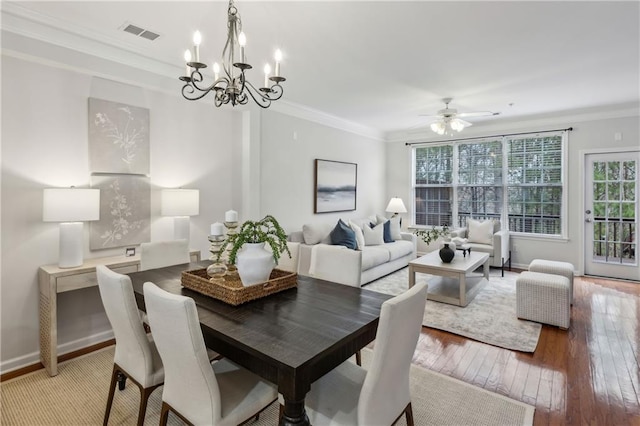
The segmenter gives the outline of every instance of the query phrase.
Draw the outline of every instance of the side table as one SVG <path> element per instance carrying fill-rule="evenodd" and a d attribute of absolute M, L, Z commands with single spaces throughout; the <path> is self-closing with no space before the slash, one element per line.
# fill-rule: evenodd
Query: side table
<path fill-rule="evenodd" d="M 58 352 L 57 347 L 57 294 L 89 287 L 97 286 L 97 281 L 95 269 L 96 265 L 105 265 L 117 273 L 125 274 L 138 271 L 141 258 L 137 255 L 129 257 L 120 256 L 86 259 L 81 267 L 60 269 L 57 264 L 40 266 L 38 273 L 39 290 L 40 360 L 51 377 L 57 375 Z M 190 261 L 195 262 L 200 261 L 200 251 L 192 250 L 190 254 Z"/>

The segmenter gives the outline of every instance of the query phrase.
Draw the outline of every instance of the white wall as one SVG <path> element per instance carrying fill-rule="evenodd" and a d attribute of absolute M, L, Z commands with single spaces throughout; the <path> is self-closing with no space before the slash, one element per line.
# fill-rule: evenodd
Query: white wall
<path fill-rule="evenodd" d="M 272 214 L 288 232 L 301 230 L 303 223 L 334 222 L 340 218 L 349 219 L 377 213 L 383 214 L 388 200 L 385 185 L 385 143 L 346 131 L 327 127 L 317 123 L 267 110 L 262 113 L 261 128 L 261 176 L 260 183 L 261 215 Z M 357 190 L 356 211 L 332 213 L 314 214 L 314 185 L 315 159 L 321 159 L 357 163 Z"/>
<path fill-rule="evenodd" d="M 470 137 L 497 134 L 523 132 L 573 127 L 573 131 L 569 132 L 569 139 L 567 156 L 568 166 L 567 177 L 568 199 L 568 239 L 563 241 L 540 238 L 512 237 L 512 262 L 524 268 L 535 258 L 553 259 L 571 262 L 578 270 L 582 264 L 581 253 L 583 241 L 582 237 L 584 220 L 582 201 L 584 186 L 580 172 L 580 151 L 588 150 L 625 147 L 638 149 L 640 145 L 640 120 L 638 116 L 615 118 L 598 118 L 597 114 L 588 117 L 556 118 L 552 126 L 538 122 L 522 122 L 502 128 L 495 126 L 488 130 L 465 130 L 462 137 Z M 411 146 L 406 146 L 404 140 L 388 143 L 387 150 L 387 187 L 390 192 L 399 194 L 403 199 L 408 200 L 407 208 L 411 210 Z M 622 141 L 615 141 L 615 133 L 621 133 Z M 406 215 L 411 221 L 412 216 L 411 212 Z"/>
<path fill-rule="evenodd" d="M 0 297 L 0 373 L 37 362 L 39 358 L 38 288 L 37 272 L 40 265 L 56 263 L 58 258 L 58 224 L 42 222 L 42 191 L 44 187 L 89 186 L 88 147 L 88 97 L 95 97 L 150 108 L 151 208 L 151 241 L 173 239 L 173 220 L 159 216 L 159 190 L 168 186 L 200 189 L 200 215 L 191 218 L 191 247 L 201 250 L 204 259 L 208 256 L 208 232 L 211 223 L 223 220 L 225 211 L 231 208 L 239 211 L 241 220 L 272 213 L 289 230 L 300 229 L 303 223 L 361 216 L 383 212 L 388 200 L 385 189 L 385 146 L 383 142 L 270 110 L 216 108 L 209 103 L 186 101 L 179 96 L 179 82 L 149 76 L 155 83 L 148 87 L 139 71 L 76 52 L 55 48 L 60 61 L 46 56 L 50 51 L 43 43 L 9 38 L 11 47 L 29 50 L 28 54 L 2 54 L 2 166 L 0 194 L 2 239 Z M 58 295 L 58 341 L 60 355 L 113 337 L 96 288 L 88 288 Z M 357 211 L 313 215 L 314 158 L 358 163 Z M 89 225 L 85 224 L 85 258 L 121 255 L 124 249 L 89 251 Z"/>
<path fill-rule="evenodd" d="M 200 215 L 191 218 L 191 247 L 202 251 L 207 258 L 209 244 L 206 238 L 211 223 L 224 217 L 224 213 L 233 203 L 232 176 L 239 165 L 234 152 L 240 140 L 233 125 L 237 113 L 229 109 L 217 109 L 208 104 L 187 101 L 179 97 L 177 86 L 173 95 L 98 78 L 88 73 L 47 66 L 2 55 L 2 178 L 1 183 L 2 229 L 1 334 L 0 370 L 4 371 L 38 361 L 38 299 L 37 272 L 39 265 L 58 263 L 58 224 L 42 222 L 42 189 L 46 187 L 88 186 L 90 182 L 88 163 L 88 97 L 96 97 L 150 108 L 151 204 L 151 241 L 173 239 L 173 220 L 159 216 L 159 189 L 168 186 L 200 189 Z M 61 294 L 58 299 L 58 338 L 62 353 L 110 337 L 110 328 L 102 307 L 97 287 Z M 85 258 L 121 255 L 124 249 L 89 251 L 89 225 L 85 223 Z"/>

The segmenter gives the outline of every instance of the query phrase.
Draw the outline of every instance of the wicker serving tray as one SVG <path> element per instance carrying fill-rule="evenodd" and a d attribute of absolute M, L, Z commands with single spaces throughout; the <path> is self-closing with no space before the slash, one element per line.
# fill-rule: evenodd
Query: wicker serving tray
<path fill-rule="evenodd" d="M 297 274 L 277 269 L 272 271 L 269 281 L 263 283 L 245 287 L 242 283 L 237 273 L 226 275 L 224 277 L 210 280 L 205 269 L 196 269 L 198 270 L 183 271 L 181 280 L 182 286 L 200 293 L 222 301 L 231 305 L 235 306 L 279 292 L 297 286 Z"/>

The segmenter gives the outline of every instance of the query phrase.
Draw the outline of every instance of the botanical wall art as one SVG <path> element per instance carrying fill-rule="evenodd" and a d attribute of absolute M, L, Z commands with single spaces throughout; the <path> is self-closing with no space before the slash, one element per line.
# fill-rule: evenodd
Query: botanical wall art
<path fill-rule="evenodd" d="M 90 172 L 95 173 L 112 173 L 149 174 L 150 169 L 149 152 L 149 109 L 99 99 L 89 98 L 89 154 Z"/>
<path fill-rule="evenodd" d="M 106 175 L 104 176 L 93 176 L 91 180 L 92 187 L 100 189 L 100 221 L 91 222 L 90 243 L 91 250 L 128 246 L 150 241 L 150 179 L 144 176 L 126 175 Z"/>
<path fill-rule="evenodd" d="M 356 206 L 357 170 L 357 164 L 351 163 L 315 159 L 315 192 L 314 213 L 320 213 L 355 210 Z"/>

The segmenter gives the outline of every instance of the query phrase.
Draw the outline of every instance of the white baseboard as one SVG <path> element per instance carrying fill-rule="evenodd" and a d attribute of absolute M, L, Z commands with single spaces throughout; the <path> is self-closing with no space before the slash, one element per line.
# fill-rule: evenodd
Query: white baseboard
<path fill-rule="evenodd" d="M 102 332 L 84 338 L 58 345 L 58 356 L 65 354 L 91 346 L 114 338 L 113 331 L 111 330 Z M 7 360 L 0 363 L 0 374 L 3 374 L 38 363 L 40 360 L 40 352 L 36 351 L 31 353 Z"/>

